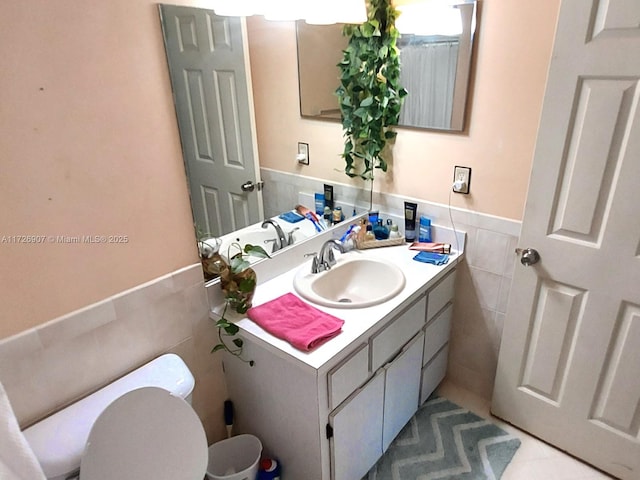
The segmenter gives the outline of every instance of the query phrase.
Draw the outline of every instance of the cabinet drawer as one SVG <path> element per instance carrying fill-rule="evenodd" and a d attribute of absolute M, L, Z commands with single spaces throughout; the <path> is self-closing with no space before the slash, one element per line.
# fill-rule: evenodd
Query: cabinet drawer
<path fill-rule="evenodd" d="M 432 289 L 428 292 L 427 322 L 444 307 L 454 296 L 455 270 L 450 273 Z"/>
<path fill-rule="evenodd" d="M 449 304 L 436 318 L 431 321 L 426 328 L 425 332 L 423 356 L 423 366 L 427 364 L 436 353 L 448 342 L 450 334 L 450 328 L 453 305 Z"/>
<path fill-rule="evenodd" d="M 437 354 L 427 366 L 423 368 L 422 375 L 422 383 L 420 397 L 420 404 L 424 403 L 431 394 L 437 387 L 444 378 L 447 370 L 448 345 L 441 350 Z"/>
<path fill-rule="evenodd" d="M 397 317 L 371 340 L 371 355 L 372 361 L 371 370 L 374 372 L 384 364 L 410 340 L 425 324 L 426 297 L 423 296 L 404 312 Z"/>
<path fill-rule="evenodd" d="M 363 344 L 360 348 L 328 373 L 328 385 L 329 407 L 331 411 L 340 404 L 360 386 L 365 382 L 368 376 L 368 372 L 369 348 L 368 344 Z"/>

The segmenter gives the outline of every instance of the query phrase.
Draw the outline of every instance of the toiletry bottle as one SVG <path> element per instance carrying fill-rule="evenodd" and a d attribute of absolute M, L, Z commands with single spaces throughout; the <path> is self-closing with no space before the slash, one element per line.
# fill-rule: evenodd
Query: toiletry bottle
<path fill-rule="evenodd" d="M 281 470 L 280 464 L 274 459 L 268 459 L 266 458 L 262 460 L 261 459 L 259 472 L 256 480 L 280 480 Z"/>
<path fill-rule="evenodd" d="M 322 215 L 324 210 L 325 202 L 324 194 L 322 193 L 315 193 L 314 197 L 315 203 L 315 213 L 318 215 Z"/>
<path fill-rule="evenodd" d="M 324 205 L 329 207 L 331 211 L 334 207 L 334 190 L 332 185 L 330 185 L 324 184 L 324 201 L 325 201 Z"/>
<path fill-rule="evenodd" d="M 405 238 L 406 242 L 411 243 L 415 241 L 416 237 L 416 218 L 417 204 L 415 203 L 405 201 Z"/>
<path fill-rule="evenodd" d="M 388 227 L 384 226 L 383 223 L 382 219 L 379 219 L 377 223 L 373 228 L 373 232 L 376 240 L 384 240 L 389 238 L 389 231 Z"/>
<path fill-rule="evenodd" d="M 425 216 L 421 216 L 419 223 L 419 242 L 424 242 L 428 243 L 432 242 L 431 227 L 431 220 Z"/>
<path fill-rule="evenodd" d="M 375 240 L 375 236 L 372 229 L 372 225 L 371 224 L 367 224 L 365 237 L 365 241 L 373 241 Z"/>
<path fill-rule="evenodd" d="M 331 209 L 327 206 L 324 207 L 323 216 L 324 220 L 327 227 L 331 226 L 333 222 L 332 221 L 332 213 Z"/>
<path fill-rule="evenodd" d="M 367 222 L 364 218 L 359 221 L 359 229 L 356 236 L 356 241 L 357 243 L 361 243 L 365 241 Z"/>
<path fill-rule="evenodd" d="M 397 225 L 393 224 L 390 228 L 389 239 L 393 239 L 400 238 L 401 236 Z"/>
<path fill-rule="evenodd" d="M 344 217 L 341 206 L 336 206 L 333 211 L 333 223 L 335 224 L 340 222 L 345 219 L 344 218 Z"/>

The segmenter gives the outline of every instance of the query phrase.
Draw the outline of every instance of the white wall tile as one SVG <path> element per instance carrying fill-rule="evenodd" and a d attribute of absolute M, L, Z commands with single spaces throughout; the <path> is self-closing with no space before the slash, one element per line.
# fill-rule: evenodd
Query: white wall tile
<path fill-rule="evenodd" d="M 509 242 L 510 237 L 500 233 L 493 232 L 483 229 L 478 229 L 475 241 L 474 257 L 471 263 L 474 267 L 496 274 L 502 275 L 504 271 L 505 257 Z"/>
<path fill-rule="evenodd" d="M 174 291 L 181 291 L 195 285 L 201 285 L 204 281 L 203 273 L 201 264 L 198 263 L 184 268 L 177 271 L 172 274 L 173 284 Z"/>
<path fill-rule="evenodd" d="M 511 289 L 512 279 L 511 277 L 503 276 L 501 279 L 500 290 L 496 307 L 496 311 L 502 313 L 506 313 L 508 304 L 509 297 Z"/>
<path fill-rule="evenodd" d="M 38 334 L 44 347 L 48 347 L 58 343 L 70 340 L 99 327 L 116 319 L 116 314 L 113 302 L 108 299 L 46 323 L 38 328 Z"/>
<path fill-rule="evenodd" d="M 505 261 L 504 274 L 509 277 L 513 277 L 514 270 L 516 266 L 520 264 L 519 261 L 519 257 L 515 251 L 518 246 L 519 237 L 515 236 L 510 236 L 509 240 L 509 244 L 506 251 L 505 256 Z"/>
<path fill-rule="evenodd" d="M 43 347 L 38 331 L 34 328 L 21 332 L 17 335 L 0 340 L 0 365 L 9 362 L 14 358 L 23 355 L 27 356 L 41 351 Z"/>
<path fill-rule="evenodd" d="M 492 310 L 496 310 L 500 289 L 501 282 L 502 278 L 501 275 L 489 272 L 472 267 L 470 267 L 471 276 L 481 307 Z"/>

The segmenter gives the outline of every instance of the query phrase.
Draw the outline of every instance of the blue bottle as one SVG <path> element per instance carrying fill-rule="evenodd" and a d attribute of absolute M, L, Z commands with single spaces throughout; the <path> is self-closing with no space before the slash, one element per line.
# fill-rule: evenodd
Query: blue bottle
<path fill-rule="evenodd" d="M 389 234 L 390 232 L 389 227 L 383 226 L 383 222 L 380 218 L 377 222 L 377 224 L 372 227 L 373 232 L 376 240 L 384 240 L 389 238 Z"/>
<path fill-rule="evenodd" d="M 281 470 L 280 464 L 274 459 L 265 459 L 261 460 L 259 472 L 256 480 L 280 480 Z"/>
<path fill-rule="evenodd" d="M 431 220 L 425 216 L 421 216 L 419 223 L 419 242 L 425 242 L 429 243 L 432 242 L 431 227 Z"/>

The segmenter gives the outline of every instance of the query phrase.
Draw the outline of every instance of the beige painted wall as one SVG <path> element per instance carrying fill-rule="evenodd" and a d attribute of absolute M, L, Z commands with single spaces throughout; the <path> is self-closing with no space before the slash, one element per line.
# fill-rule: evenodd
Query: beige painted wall
<path fill-rule="evenodd" d="M 197 261 L 186 182 L 156 2 L 149 0 L 83 0 L 23 0 L 4 2 L 0 23 L 0 57 L 3 63 L 0 78 L 0 242 L 0 306 L 0 339 Z M 55 236 L 126 235 L 127 243 L 65 244 L 55 241 Z M 44 235 L 43 244 L 12 243 L 12 235 Z M 205 0 L 174 2 L 204 7 Z"/>
<path fill-rule="evenodd" d="M 394 165 L 390 173 L 377 175 L 375 183 L 376 190 L 404 195 L 434 202 L 447 204 L 453 178 L 453 167 L 457 165 L 472 166 L 471 196 L 453 195 L 452 204 L 475 211 L 520 220 L 522 216 L 558 10 L 560 1 L 516 2 L 505 0 L 482 0 L 470 115 L 467 131 L 461 134 L 440 133 L 400 128 L 394 151 Z M 295 30 L 294 23 L 267 24 L 259 19 L 249 21 L 250 47 L 261 166 L 349 184 L 349 179 L 341 173 L 344 167 L 339 155 L 342 150 L 342 133 L 340 124 L 299 118 Z M 295 156 L 298 141 L 309 143 L 311 163 L 308 167 L 297 166 Z"/>

